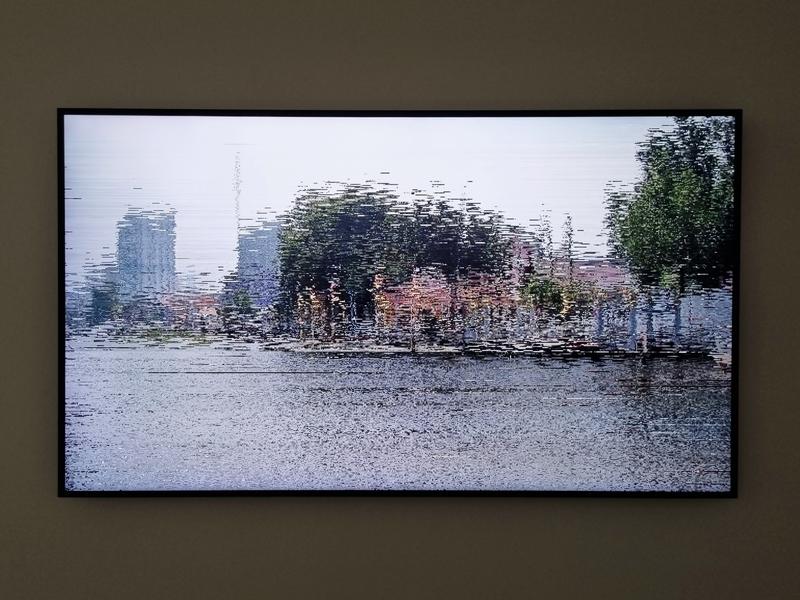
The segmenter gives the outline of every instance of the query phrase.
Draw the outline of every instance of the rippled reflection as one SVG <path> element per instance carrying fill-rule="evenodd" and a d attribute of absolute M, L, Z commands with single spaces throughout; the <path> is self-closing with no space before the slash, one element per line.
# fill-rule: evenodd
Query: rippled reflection
<path fill-rule="evenodd" d="M 355 357 L 264 351 L 254 346 L 219 343 L 189 348 L 180 346 L 107 345 L 101 349 L 90 339 L 74 339 L 67 357 L 67 485 L 71 490 L 340 489 L 626 490 L 719 491 L 729 489 L 730 399 L 728 375 L 708 360 L 660 358 L 619 360 L 405 356 Z"/>

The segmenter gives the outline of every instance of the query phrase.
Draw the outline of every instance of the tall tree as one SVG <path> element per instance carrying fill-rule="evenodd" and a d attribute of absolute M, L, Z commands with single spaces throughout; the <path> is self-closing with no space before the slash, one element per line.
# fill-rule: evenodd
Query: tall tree
<path fill-rule="evenodd" d="M 282 290 L 287 301 L 292 304 L 303 290 L 328 291 L 333 283 L 344 292 L 350 313 L 354 313 L 366 303 L 373 276 L 382 268 L 391 270 L 408 268 L 393 259 L 394 238 L 399 234 L 394 226 L 398 219 L 391 215 L 389 199 L 383 195 L 360 191 L 356 188 L 348 188 L 341 195 L 309 195 L 299 198 L 284 220 L 279 242 L 279 255 Z"/>
<path fill-rule="evenodd" d="M 566 275 L 568 283 L 571 284 L 573 280 L 574 272 L 574 230 L 572 222 L 572 216 L 567 214 L 564 225 L 563 239 L 562 244 L 562 258 L 565 263 Z"/>
<path fill-rule="evenodd" d="M 642 285 L 665 285 L 683 291 L 690 282 L 706 286 L 717 286 L 732 270 L 734 258 L 733 135 L 734 119 L 717 117 L 677 118 L 673 130 L 652 132 L 636 156 L 642 167 L 642 177 L 631 192 L 612 190 L 607 195 L 607 222 L 613 247 L 617 254 L 626 260 Z"/>
<path fill-rule="evenodd" d="M 407 282 L 416 270 L 433 266 L 448 278 L 467 272 L 500 273 L 508 264 L 509 244 L 500 215 L 470 207 L 461 211 L 449 201 L 419 194 L 410 201 L 402 201 L 393 195 L 360 186 L 351 186 L 338 194 L 308 194 L 299 198 L 284 219 L 279 241 L 279 256 L 284 309 L 290 313 L 299 295 L 308 290 L 327 293 L 333 282 L 343 293 L 352 318 L 372 304 L 372 287 L 375 275 L 379 274 L 391 282 Z"/>
<path fill-rule="evenodd" d="M 680 326 L 680 297 L 690 285 L 718 288 L 730 274 L 735 260 L 734 229 L 734 119 L 725 117 L 675 118 L 675 127 L 651 132 L 636 156 L 642 167 L 642 175 L 631 191 L 610 188 L 606 201 L 607 211 L 606 222 L 615 254 L 626 261 L 640 286 L 647 293 L 648 303 L 652 303 L 651 289 L 658 286 L 671 290 L 675 298 L 676 342 Z"/>

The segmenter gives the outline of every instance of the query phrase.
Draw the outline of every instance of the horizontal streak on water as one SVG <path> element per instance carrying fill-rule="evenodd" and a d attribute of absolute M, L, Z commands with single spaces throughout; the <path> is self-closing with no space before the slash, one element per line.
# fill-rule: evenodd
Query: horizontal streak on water
<path fill-rule="evenodd" d="M 148 374 L 207 374 L 211 375 L 218 374 L 279 374 L 285 375 L 316 374 L 334 374 L 339 375 L 358 374 L 373 375 L 382 373 L 377 371 L 247 371 L 236 370 L 232 371 L 147 371 Z"/>

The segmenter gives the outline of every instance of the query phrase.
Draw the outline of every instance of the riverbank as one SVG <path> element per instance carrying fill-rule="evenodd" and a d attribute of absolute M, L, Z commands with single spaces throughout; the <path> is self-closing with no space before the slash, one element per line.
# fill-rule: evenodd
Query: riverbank
<path fill-rule="evenodd" d="M 581 357 L 604 358 L 635 357 L 689 359 L 711 359 L 727 369 L 731 364 L 730 353 L 715 352 L 702 348 L 679 348 L 651 344 L 645 348 L 640 347 L 633 349 L 610 347 L 589 340 L 491 341 L 470 342 L 463 345 L 422 343 L 389 343 L 371 339 L 339 340 L 300 339 L 288 336 L 236 336 L 214 333 L 161 330 L 147 330 L 123 332 L 105 329 L 94 329 L 86 332 L 79 336 L 68 336 L 67 340 L 83 338 L 90 339 L 95 347 L 122 347 L 142 345 L 156 347 L 165 346 L 175 348 L 214 345 L 219 345 L 232 349 L 238 346 L 253 346 L 261 350 L 313 355 L 372 356 L 418 355 L 422 356 L 529 357 L 577 358 Z"/>
<path fill-rule="evenodd" d="M 282 340 L 278 341 L 259 343 L 266 349 L 309 354 L 320 353 L 328 354 L 367 355 L 397 354 L 406 355 L 497 356 L 531 356 L 575 357 L 638 356 L 685 358 L 705 358 L 713 356 L 708 352 L 700 349 L 676 349 L 669 347 L 651 347 L 645 350 L 634 350 L 607 348 L 595 343 L 583 341 L 509 342 L 490 342 L 472 343 L 459 346 L 442 344 L 415 344 L 413 348 L 409 344 L 399 345 L 352 341 L 339 341 L 335 342 L 312 340 Z"/>

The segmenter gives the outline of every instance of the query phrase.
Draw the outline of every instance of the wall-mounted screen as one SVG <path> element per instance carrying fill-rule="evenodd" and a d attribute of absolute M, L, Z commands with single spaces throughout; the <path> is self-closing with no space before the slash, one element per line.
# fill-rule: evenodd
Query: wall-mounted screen
<path fill-rule="evenodd" d="M 736 336 L 741 113 L 737 111 L 550 111 L 392 112 L 85 110 L 59 110 L 61 315 L 60 495 L 213 494 L 498 494 L 734 496 L 736 492 Z"/>

